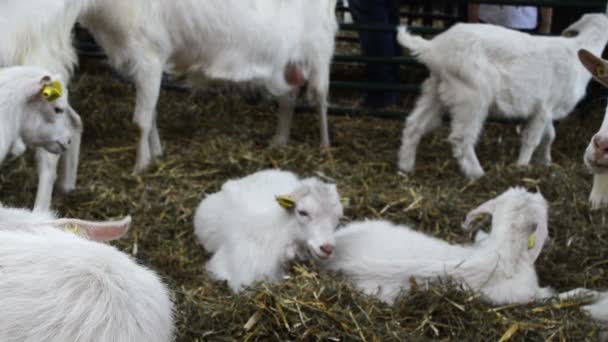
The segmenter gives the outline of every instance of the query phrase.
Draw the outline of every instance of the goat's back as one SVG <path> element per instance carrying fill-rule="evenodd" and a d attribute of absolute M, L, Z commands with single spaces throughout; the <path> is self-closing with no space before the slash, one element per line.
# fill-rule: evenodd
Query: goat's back
<path fill-rule="evenodd" d="M 12 232 L 0 232 L 0 305 L 7 309 L 2 312 L 0 322 L 0 341 L 110 341 L 123 342 L 140 341 L 167 342 L 172 340 L 173 332 L 172 306 L 167 289 L 155 273 L 137 264 L 125 254 L 110 246 L 84 240 L 68 233 L 51 229 L 34 233 Z"/>

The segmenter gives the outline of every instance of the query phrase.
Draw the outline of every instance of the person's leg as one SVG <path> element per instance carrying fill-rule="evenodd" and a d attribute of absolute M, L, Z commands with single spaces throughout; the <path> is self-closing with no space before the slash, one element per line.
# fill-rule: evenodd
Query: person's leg
<path fill-rule="evenodd" d="M 398 7 L 398 0 L 350 0 L 349 3 L 354 21 L 359 24 L 388 25 L 397 25 L 399 20 Z M 361 45 L 361 51 L 364 56 L 373 56 L 392 57 L 398 55 L 401 49 L 396 41 L 396 33 L 393 31 L 360 31 L 359 34 Z M 366 64 L 366 77 L 368 82 L 375 83 L 398 83 L 398 65 L 393 64 L 371 63 Z M 396 100 L 397 94 L 393 92 L 377 91 L 370 91 L 366 94 L 364 104 L 371 107 L 381 107 L 393 104 Z"/>

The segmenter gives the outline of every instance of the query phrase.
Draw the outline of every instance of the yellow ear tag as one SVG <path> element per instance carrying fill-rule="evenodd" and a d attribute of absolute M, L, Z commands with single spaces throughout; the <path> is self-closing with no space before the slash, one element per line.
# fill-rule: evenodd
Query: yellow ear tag
<path fill-rule="evenodd" d="M 596 76 L 599 77 L 604 77 L 608 76 L 607 70 L 606 70 L 605 66 L 601 65 L 596 68 Z"/>
<path fill-rule="evenodd" d="M 80 228 L 78 225 L 74 224 L 69 224 L 64 227 L 64 231 L 78 235 L 79 233 L 80 235 Z"/>
<path fill-rule="evenodd" d="M 350 206 L 350 199 L 347 197 L 342 197 L 340 200 L 340 202 L 343 207 L 347 207 Z"/>
<path fill-rule="evenodd" d="M 535 234 L 531 234 L 529 237 L 528 242 L 528 248 L 529 250 L 533 248 L 534 248 L 535 244 Z"/>
<path fill-rule="evenodd" d="M 43 88 L 41 93 L 44 98 L 49 102 L 53 102 L 63 95 L 61 94 L 63 93 L 61 83 L 58 81 L 54 81 L 48 85 Z"/>
<path fill-rule="evenodd" d="M 277 195 L 275 198 L 278 204 L 282 207 L 286 209 L 293 209 L 295 206 L 295 201 L 291 196 L 285 195 Z"/>

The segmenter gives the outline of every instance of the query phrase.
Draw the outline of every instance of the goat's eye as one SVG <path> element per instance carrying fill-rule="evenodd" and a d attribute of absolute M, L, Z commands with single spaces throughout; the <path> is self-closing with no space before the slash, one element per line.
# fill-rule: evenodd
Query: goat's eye
<path fill-rule="evenodd" d="M 309 217 L 309 213 L 307 211 L 303 210 L 299 210 L 297 211 L 298 215 L 299 215 L 303 217 Z"/>
<path fill-rule="evenodd" d="M 56 114 L 60 114 L 64 113 L 64 110 L 58 107 L 55 107 L 54 110 Z"/>

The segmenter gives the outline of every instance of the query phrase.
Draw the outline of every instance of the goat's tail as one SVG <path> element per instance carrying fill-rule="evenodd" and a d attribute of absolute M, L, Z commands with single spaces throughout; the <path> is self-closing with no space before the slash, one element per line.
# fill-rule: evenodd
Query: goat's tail
<path fill-rule="evenodd" d="M 413 56 L 418 56 L 429 48 L 430 44 L 430 41 L 419 36 L 415 36 L 408 32 L 407 28 L 404 26 L 399 26 L 398 29 L 397 39 L 400 44 L 404 47 L 410 50 Z"/>

